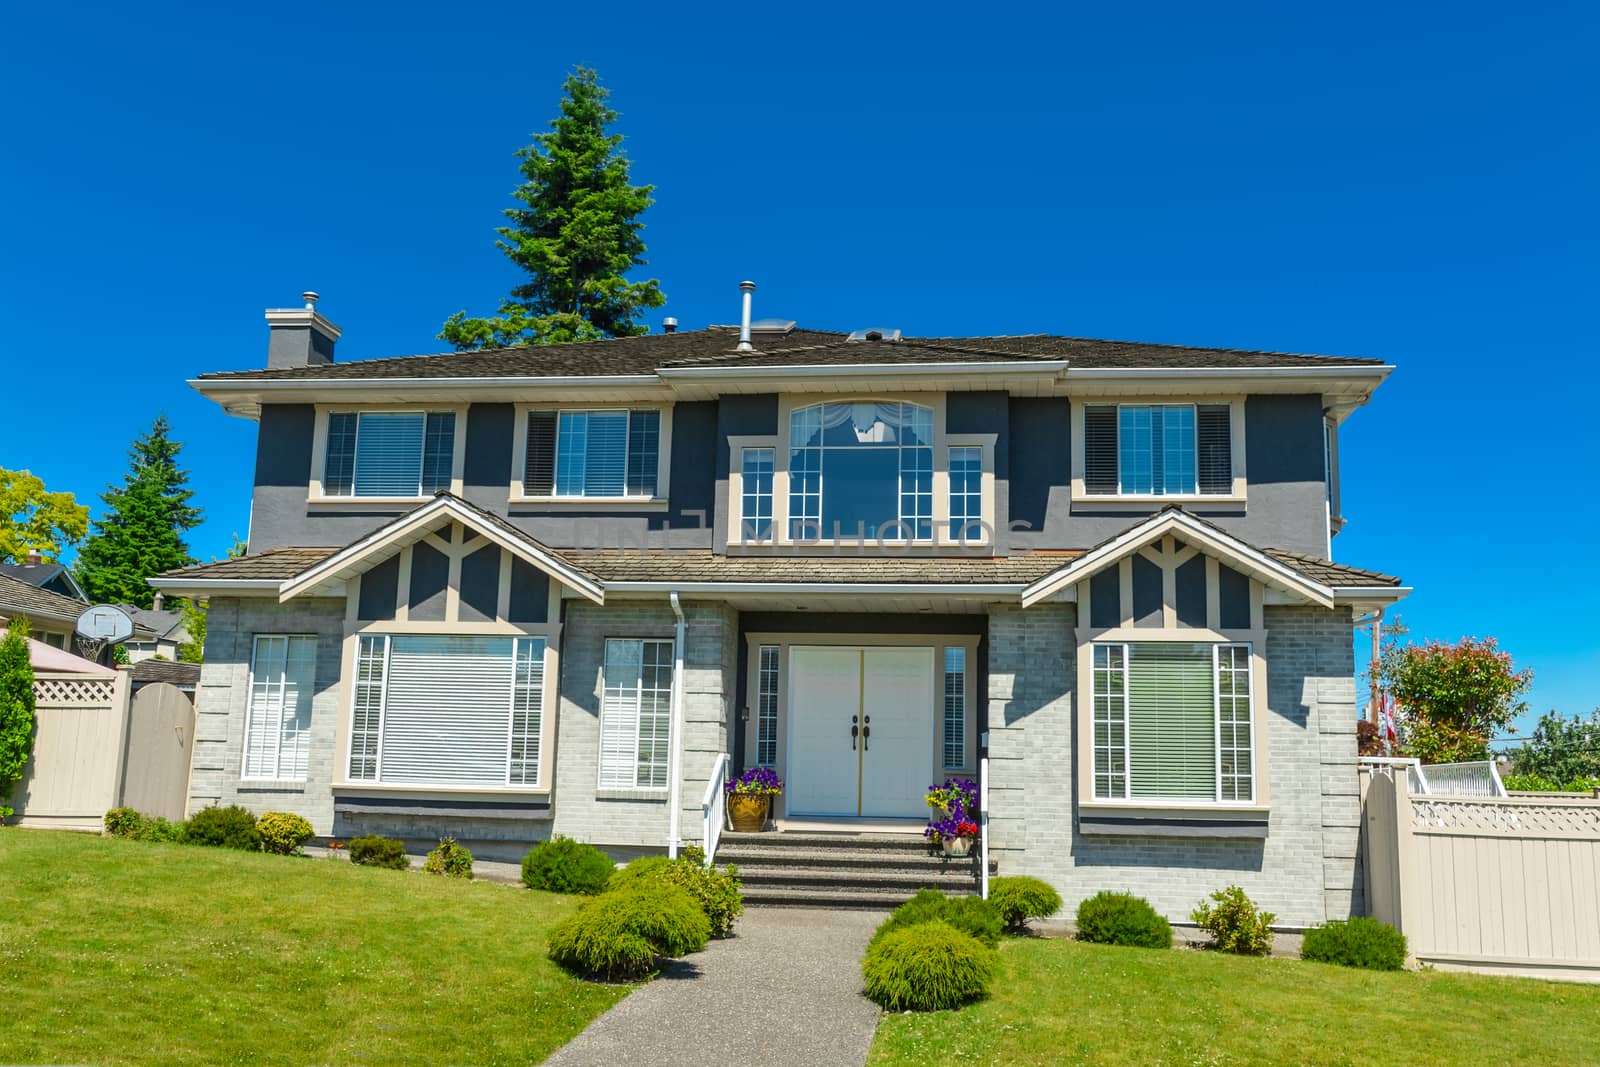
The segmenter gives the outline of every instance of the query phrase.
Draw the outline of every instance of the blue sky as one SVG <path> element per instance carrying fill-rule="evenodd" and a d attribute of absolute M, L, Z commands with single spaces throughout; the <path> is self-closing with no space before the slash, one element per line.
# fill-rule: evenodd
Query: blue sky
<path fill-rule="evenodd" d="M 451 5 L 393 3 L 242 10 L 161 5 L 32 5 L 9 12 L 0 50 L 3 230 L 0 465 L 27 468 L 88 500 L 121 472 L 126 442 L 162 410 L 175 422 L 207 520 L 192 548 L 209 559 L 246 531 L 254 425 L 225 416 L 182 384 L 198 371 L 260 366 L 266 347 L 263 307 L 291 305 L 309 287 L 344 330 L 341 359 L 439 350 L 437 327 L 453 310 L 490 311 L 517 276 L 493 248 L 493 229 L 517 179 L 512 153 L 553 116 L 563 75 L 575 62 L 595 65 L 613 91 L 637 179 L 658 186 L 646 233 L 652 266 L 685 327 L 736 319 L 739 278 L 758 280 L 757 311 L 827 328 L 892 325 L 917 334 L 1051 333 L 1385 357 L 1400 369 L 1344 432 L 1346 530 L 1335 542 L 1336 559 L 1399 573 L 1418 590 L 1401 612 L 1417 637 L 1493 634 L 1537 673 L 1533 707 L 1583 711 L 1600 703 L 1595 457 L 1597 152 L 1596 8 L 1579 5 L 1082 5 L 1070 8 L 806 6 Z M 46 435 L 25 430 L 41 413 L 60 422 Z"/>

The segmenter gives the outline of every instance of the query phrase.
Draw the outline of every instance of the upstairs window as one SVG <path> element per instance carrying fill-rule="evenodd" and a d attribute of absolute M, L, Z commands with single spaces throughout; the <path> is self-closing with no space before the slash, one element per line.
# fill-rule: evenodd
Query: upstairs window
<path fill-rule="evenodd" d="M 741 459 L 741 514 L 742 536 L 759 541 L 767 540 L 771 535 L 773 511 L 773 483 L 775 452 L 773 448 L 743 448 Z"/>
<path fill-rule="evenodd" d="M 531 496 L 634 498 L 653 498 L 657 495 L 661 413 L 657 410 L 538 410 L 528 412 L 526 453 L 524 459 L 523 494 Z"/>
<path fill-rule="evenodd" d="M 789 427 L 789 536 L 794 539 L 877 538 L 892 540 L 930 540 L 933 535 L 933 411 L 911 402 L 827 402 L 793 410 Z"/>
<path fill-rule="evenodd" d="M 1091 405 L 1084 407 L 1084 488 L 1088 494 L 1153 496 L 1229 495 L 1233 490 L 1233 465 L 1231 432 L 1232 412 L 1229 404 Z"/>
<path fill-rule="evenodd" d="M 422 498 L 452 487 L 456 415 L 452 412 L 336 412 L 329 414 L 322 489 L 325 496 Z"/>

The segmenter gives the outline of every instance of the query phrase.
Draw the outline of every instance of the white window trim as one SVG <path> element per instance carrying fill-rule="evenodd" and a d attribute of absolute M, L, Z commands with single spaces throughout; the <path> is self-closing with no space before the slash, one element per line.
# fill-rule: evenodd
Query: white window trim
<path fill-rule="evenodd" d="M 672 645 L 672 638 L 660 636 L 621 635 L 602 638 L 601 674 L 598 695 L 599 703 L 596 776 L 597 794 L 608 796 L 635 796 L 649 798 L 660 798 L 669 796 L 669 786 L 638 786 L 638 766 L 634 763 L 633 785 L 618 785 L 604 781 L 603 746 L 605 719 L 605 690 L 607 686 L 604 670 L 606 645 L 613 641 L 637 642 L 641 644 L 641 665 L 644 644 L 654 642 Z M 639 698 L 634 707 L 633 718 L 634 752 L 637 752 L 643 692 L 641 667 Z M 670 754 L 673 743 L 671 715 L 669 714 L 667 746 Z M 678 669 L 675 661 L 672 669 Z"/>
<path fill-rule="evenodd" d="M 778 433 L 769 435 L 732 435 L 727 438 L 729 467 L 726 515 L 727 531 L 726 543 L 730 546 L 751 545 L 807 548 L 859 544 L 855 537 L 794 540 L 789 535 L 789 421 L 794 410 L 822 403 L 905 402 L 933 410 L 932 539 L 868 539 L 869 543 L 890 547 L 927 548 L 991 547 L 998 522 L 995 505 L 994 455 L 998 434 L 950 434 L 946 432 L 946 394 L 890 393 L 851 395 L 784 394 L 779 398 Z M 963 446 L 982 448 L 982 495 L 983 521 L 988 528 L 980 539 L 949 536 L 949 449 Z M 774 452 L 772 538 L 765 540 L 746 540 L 743 535 L 742 453 L 745 448 L 772 448 Z"/>
<path fill-rule="evenodd" d="M 589 404 L 573 402 L 569 403 L 520 403 L 516 405 L 512 449 L 512 462 L 508 487 L 509 501 L 514 504 L 538 504 L 557 510 L 589 510 L 613 508 L 627 510 L 667 510 L 670 494 L 670 477 L 673 404 L 656 402 L 628 403 L 613 402 Z M 534 410 L 585 412 L 608 411 L 655 411 L 659 413 L 657 480 L 656 492 L 653 496 L 637 495 L 609 496 L 529 495 L 524 492 L 524 482 L 529 412 Z"/>
<path fill-rule="evenodd" d="M 432 499 L 432 494 L 409 496 L 335 496 L 324 493 L 324 484 L 329 416 L 334 413 L 400 413 L 407 414 L 452 412 L 455 417 L 450 491 L 457 496 L 462 495 L 468 410 L 463 404 L 440 404 L 401 405 L 387 404 L 316 404 L 312 450 L 312 470 L 307 503 L 351 507 L 366 507 L 389 504 L 412 504 Z"/>
<path fill-rule="evenodd" d="M 246 680 L 246 710 L 241 751 L 240 782 L 282 782 L 305 783 L 307 776 L 285 777 L 280 774 L 266 775 L 252 775 L 248 773 L 250 738 L 257 711 L 254 698 L 258 648 L 262 638 L 307 639 L 313 642 L 312 712 L 314 717 L 316 643 L 318 639 L 316 634 L 300 633 L 252 633 L 251 655 Z M 282 753 L 282 722 L 274 733 L 273 747 L 274 753 L 273 763 L 275 768 L 281 771 Z"/>
<path fill-rule="evenodd" d="M 1245 398 L 1240 396 L 1162 397 L 1110 396 L 1072 399 L 1071 501 L 1075 505 L 1109 506 L 1114 510 L 1149 510 L 1151 505 L 1162 506 L 1172 504 L 1238 506 L 1247 502 L 1247 484 L 1245 424 Z M 1230 455 L 1232 463 L 1232 491 L 1226 494 L 1154 494 L 1088 493 L 1085 486 L 1086 469 L 1084 407 L 1108 407 L 1198 406 L 1227 404 L 1230 409 Z"/>

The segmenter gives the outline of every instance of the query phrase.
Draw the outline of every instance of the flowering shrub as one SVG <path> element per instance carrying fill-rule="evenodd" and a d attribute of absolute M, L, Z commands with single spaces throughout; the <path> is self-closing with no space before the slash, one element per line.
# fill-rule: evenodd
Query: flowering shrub
<path fill-rule="evenodd" d="M 296 855 L 301 854 L 303 844 L 314 836 L 313 827 L 305 818 L 297 814 L 280 812 L 266 812 L 258 818 L 257 827 L 261 837 L 263 850 L 270 853 L 284 855 Z"/>
<path fill-rule="evenodd" d="M 445 837 L 440 839 L 438 848 L 427 853 L 423 869 L 427 873 L 451 877 L 471 879 L 473 859 L 470 851 L 461 845 L 452 837 Z"/>
<path fill-rule="evenodd" d="M 740 795 L 775 795 L 782 792 L 783 782 L 770 767 L 753 767 L 725 784 L 726 793 Z"/>
<path fill-rule="evenodd" d="M 1243 955 L 1266 955 L 1275 937 L 1270 925 L 1277 919 L 1273 912 L 1259 911 L 1240 886 L 1231 886 L 1211 894 L 1215 906 L 1203 901 L 1192 911 L 1191 920 L 1212 935 L 1214 947 L 1223 951 Z"/>
<path fill-rule="evenodd" d="M 977 837 L 979 830 L 977 822 L 979 804 L 978 785 L 970 780 L 951 777 L 941 786 L 929 786 L 926 802 L 936 813 L 942 811 L 943 818 L 932 818 L 923 833 L 934 844 L 956 839 Z"/>

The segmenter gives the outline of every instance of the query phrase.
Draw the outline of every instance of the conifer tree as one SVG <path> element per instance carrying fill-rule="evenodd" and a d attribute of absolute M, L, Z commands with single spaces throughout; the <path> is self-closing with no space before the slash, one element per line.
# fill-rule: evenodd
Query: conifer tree
<path fill-rule="evenodd" d="M 652 203 L 653 186 L 629 185 L 630 162 L 621 149 L 622 135 L 606 132 L 618 114 L 604 103 L 609 95 L 593 69 L 580 67 L 564 81 L 565 97 L 550 132 L 533 135 L 533 143 L 518 152 L 525 181 L 512 195 L 524 205 L 504 211 L 513 224 L 499 228 L 498 248 L 530 277 L 527 283 L 513 289 L 493 318 L 469 318 L 463 310 L 447 319 L 438 337 L 461 350 L 528 344 L 546 344 L 642 334 L 648 328 L 634 321 L 639 312 L 665 304 L 657 279 L 631 283 L 623 276 L 632 268 L 646 265 L 639 217 Z"/>
<path fill-rule="evenodd" d="M 80 553 L 77 566 L 79 581 L 94 602 L 129 603 L 150 608 L 154 593 L 145 580 L 158 573 L 195 562 L 182 535 L 200 524 L 202 511 L 190 503 L 194 493 L 186 487 L 188 476 L 176 463 L 183 445 L 169 437 L 171 427 L 164 415 L 158 415 L 149 432 L 136 438 L 129 451 L 130 469 L 121 487 L 109 486 L 101 498 L 107 508 Z"/>
<path fill-rule="evenodd" d="M 34 676 L 27 637 L 29 629 L 26 619 L 17 616 L 10 621 L 0 642 L 0 820 L 15 813 L 7 803 L 25 768 L 33 747 L 35 722 Z"/>

